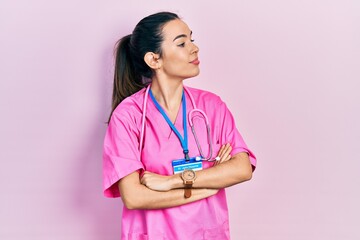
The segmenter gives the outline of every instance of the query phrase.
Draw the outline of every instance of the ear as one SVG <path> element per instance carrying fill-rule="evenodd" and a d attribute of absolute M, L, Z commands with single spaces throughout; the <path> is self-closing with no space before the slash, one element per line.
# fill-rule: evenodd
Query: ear
<path fill-rule="evenodd" d="M 158 58 L 160 58 L 159 54 L 158 54 L 151 52 L 147 52 L 144 57 L 144 60 L 146 63 L 150 68 L 155 70 L 160 68 L 161 64 L 160 59 Z"/>

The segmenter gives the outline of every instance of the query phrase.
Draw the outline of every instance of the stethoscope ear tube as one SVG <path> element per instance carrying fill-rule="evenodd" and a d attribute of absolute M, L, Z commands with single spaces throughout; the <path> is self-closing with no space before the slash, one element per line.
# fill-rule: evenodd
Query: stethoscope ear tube
<path fill-rule="evenodd" d="M 202 110 L 198 109 L 194 109 L 189 112 L 189 122 L 193 135 L 194 136 L 197 147 L 202 158 L 202 160 L 206 161 L 210 161 L 212 157 L 212 151 L 213 153 L 212 145 L 211 132 L 210 127 L 205 114 Z M 205 157 L 205 155 L 202 150 L 199 140 L 194 127 L 193 120 L 196 117 L 200 117 L 198 116 L 192 116 L 194 112 L 200 112 L 203 117 L 206 126 L 207 132 L 207 137 L 209 148 L 209 152 L 207 157 Z"/>
<path fill-rule="evenodd" d="M 150 83 L 146 89 L 143 104 L 142 122 L 140 134 L 140 140 L 139 147 L 140 157 L 141 159 L 141 154 L 143 142 L 144 137 L 145 123 L 147 105 L 147 101 L 149 94 L 149 92 L 151 84 Z"/>

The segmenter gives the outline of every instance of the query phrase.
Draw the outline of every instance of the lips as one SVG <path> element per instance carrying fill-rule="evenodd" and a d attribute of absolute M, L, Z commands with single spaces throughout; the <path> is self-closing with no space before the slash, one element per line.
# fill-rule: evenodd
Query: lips
<path fill-rule="evenodd" d="M 197 59 L 199 58 L 197 58 L 190 62 L 191 63 L 197 65 L 201 64 L 199 63 L 201 62 Z"/>

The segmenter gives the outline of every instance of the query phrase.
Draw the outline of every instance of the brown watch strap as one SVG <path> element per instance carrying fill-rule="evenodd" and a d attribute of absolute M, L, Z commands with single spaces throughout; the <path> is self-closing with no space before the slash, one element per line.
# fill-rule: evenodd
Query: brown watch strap
<path fill-rule="evenodd" d="M 185 189 L 184 193 L 184 197 L 186 198 L 190 198 L 192 194 L 191 188 L 192 190 L 192 184 L 185 184 L 185 186 L 184 191 Z"/>
<path fill-rule="evenodd" d="M 186 198 L 190 198 L 192 193 L 191 192 L 191 188 L 185 188 L 184 197 Z"/>

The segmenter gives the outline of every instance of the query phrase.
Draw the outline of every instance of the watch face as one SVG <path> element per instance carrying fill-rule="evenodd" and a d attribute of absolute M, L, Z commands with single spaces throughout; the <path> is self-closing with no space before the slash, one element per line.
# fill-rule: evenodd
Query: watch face
<path fill-rule="evenodd" d="M 186 180 L 193 180 L 195 177 L 195 172 L 192 170 L 185 170 L 182 175 L 185 181 Z"/>

